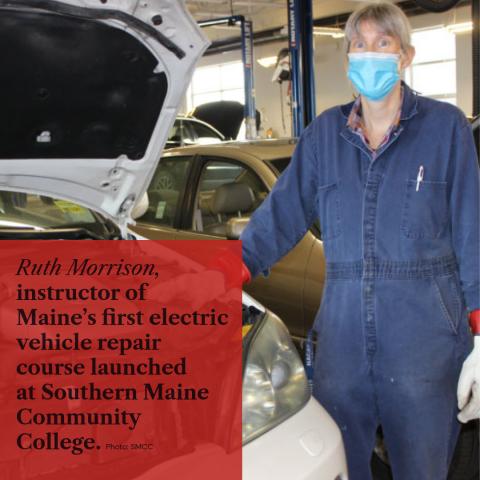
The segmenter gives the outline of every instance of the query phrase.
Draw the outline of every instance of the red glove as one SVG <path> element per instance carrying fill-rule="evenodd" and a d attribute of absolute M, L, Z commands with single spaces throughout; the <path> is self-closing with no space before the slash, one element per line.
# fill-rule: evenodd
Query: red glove
<path fill-rule="evenodd" d="M 242 262 L 242 282 L 245 284 L 250 282 L 251 280 L 251 274 L 248 268 L 244 262 Z M 480 317 L 479 319 L 479 326 L 480 324 Z M 477 311 L 480 312 L 480 310 Z"/>
<path fill-rule="evenodd" d="M 480 335 L 480 309 L 477 309 L 469 313 L 469 322 L 471 330 L 473 335 Z"/>
<path fill-rule="evenodd" d="M 238 257 L 225 250 L 224 254 L 217 256 L 214 261 L 210 263 L 209 268 L 212 269 L 216 269 L 222 271 L 226 271 L 232 268 L 232 263 L 238 262 Z M 251 274 L 248 268 L 242 260 L 241 273 L 241 279 L 243 284 L 251 282 Z"/>

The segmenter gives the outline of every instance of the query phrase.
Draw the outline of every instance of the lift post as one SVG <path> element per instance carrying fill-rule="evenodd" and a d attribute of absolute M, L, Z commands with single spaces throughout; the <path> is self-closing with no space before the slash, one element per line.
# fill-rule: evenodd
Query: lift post
<path fill-rule="evenodd" d="M 292 87 L 292 118 L 293 136 L 299 137 L 305 128 L 313 121 L 316 116 L 316 106 L 314 64 L 313 19 L 312 0 L 288 0 L 289 45 L 291 65 Z"/>
<path fill-rule="evenodd" d="M 242 45 L 242 59 L 244 71 L 244 80 L 245 98 L 244 115 L 246 127 L 246 138 L 250 140 L 257 138 L 256 119 L 255 90 L 254 87 L 254 74 L 253 70 L 254 66 L 253 39 L 253 25 L 251 21 L 247 21 L 244 16 L 238 15 L 236 16 L 224 17 L 216 19 L 212 19 L 198 22 L 198 25 L 203 28 L 219 25 L 227 25 L 232 26 L 240 24 Z"/>
<path fill-rule="evenodd" d="M 255 98 L 253 65 L 253 26 L 251 21 L 244 21 L 241 23 L 242 33 L 242 57 L 244 69 L 245 93 L 245 108 L 246 138 L 248 139 L 255 139 L 257 135 L 256 122 L 256 113 Z"/>
<path fill-rule="evenodd" d="M 473 24 L 472 39 L 472 53 L 473 75 L 473 102 L 472 115 L 475 117 L 480 114 L 480 2 L 477 0 L 473 0 L 472 5 L 472 20 Z"/>

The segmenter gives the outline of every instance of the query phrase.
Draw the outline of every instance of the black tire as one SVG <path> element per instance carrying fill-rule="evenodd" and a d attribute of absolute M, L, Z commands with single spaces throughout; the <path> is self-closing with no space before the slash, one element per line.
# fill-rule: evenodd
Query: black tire
<path fill-rule="evenodd" d="M 371 467 L 373 478 L 375 480 L 393 480 L 393 478 L 390 466 L 388 459 L 388 455 L 383 438 L 383 433 L 380 427 L 377 432 L 377 439 L 375 449 L 371 461 Z"/>
<path fill-rule="evenodd" d="M 428 11 L 440 13 L 440 12 L 444 12 L 454 7 L 460 0 L 415 0 L 418 5 L 424 9 Z"/>
<path fill-rule="evenodd" d="M 479 480 L 479 421 L 473 421 L 463 425 L 453 458 L 448 477 L 448 480 Z M 374 453 L 371 462 L 371 467 L 374 480 L 393 480 L 391 469 L 387 462 Z"/>
<path fill-rule="evenodd" d="M 449 473 L 448 480 L 478 480 L 479 476 L 479 421 L 472 421 L 462 427 L 461 433 L 455 451 Z"/>
<path fill-rule="evenodd" d="M 375 480 L 393 480 L 392 472 L 389 465 L 385 463 L 382 459 L 374 453 L 371 460 L 371 467 L 373 478 Z"/>

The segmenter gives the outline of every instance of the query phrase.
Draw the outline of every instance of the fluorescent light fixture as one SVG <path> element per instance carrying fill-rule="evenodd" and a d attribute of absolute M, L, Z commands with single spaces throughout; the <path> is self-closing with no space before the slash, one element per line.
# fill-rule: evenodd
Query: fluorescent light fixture
<path fill-rule="evenodd" d="M 470 32 L 473 30 L 473 24 L 472 20 L 467 22 L 459 23 L 452 24 L 445 27 L 450 33 L 457 34 L 465 33 Z"/>
<path fill-rule="evenodd" d="M 270 57 L 266 57 L 258 59 L 257 61 L 261 66 L 265 68 L 269 68 L 276 65 L 277 61 L 277 57 L 276 56 L 272 56 Z"/>
<path fill-rule="evenodd" d="M 341 38 L 345 36 L 344 32 L 341 28 L 335 27 L 314 27 L 313 32 L 314 35 L 317 35 L 330 36 L 334 38 Z"/>

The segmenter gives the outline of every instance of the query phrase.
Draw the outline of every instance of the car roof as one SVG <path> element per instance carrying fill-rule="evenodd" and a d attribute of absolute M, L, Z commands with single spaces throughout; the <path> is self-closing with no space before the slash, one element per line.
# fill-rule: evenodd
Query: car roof
<path fill-rule="evenodd" d="M 174 148 L 167 151 L 164 155 L 165 157 L 183 155 L 205 155 L 218 156 L 235 157 L 239 154 L 246 154 L 263 161 L 269 161 L 282 158 L 287 158 L 291 156 L 296 144 L 296 139 L 288 138 L 283 139 L 277 139 L 246 141 L 232 141 L 209 145 L 198 145 Z"/>

